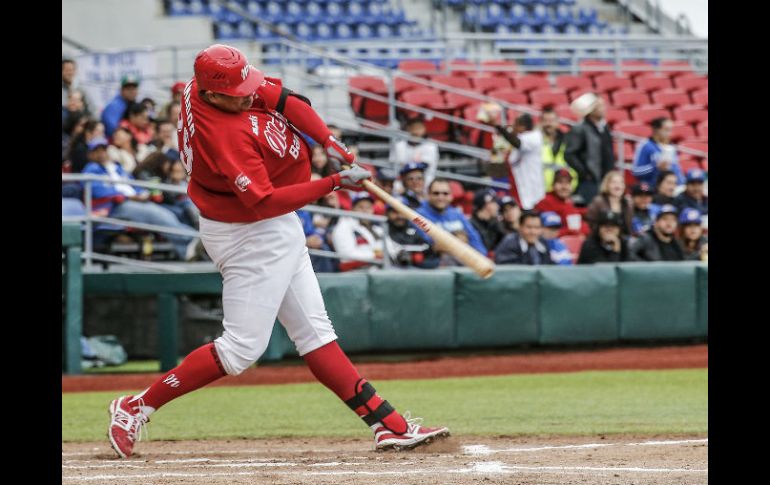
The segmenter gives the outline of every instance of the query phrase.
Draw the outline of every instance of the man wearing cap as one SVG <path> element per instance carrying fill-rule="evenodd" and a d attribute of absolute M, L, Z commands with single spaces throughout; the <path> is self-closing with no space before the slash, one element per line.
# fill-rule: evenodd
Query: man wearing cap
<path fill-rule="evenodd" d="M 421 115 L 410 117 L 406 122 L 405 129 L 412 138 L 404 140 L 400 140 L 395 143 L 391 157 L 391 161 L 396 163 L 400 166 L 412 163 L 424 163 L 426 168 L 424 175 L 426 184 L 434 179 L 439 158 L 439 149 L 437 144 L 427 138 L 427 133 L 424 121 Z"/>
<path fill-rule="evenodd" d="M 448 232 L 453 233 L 460 231 L 465 232 L 471 246 L 483 255 L 487 255 L 487 249 L 478 232 L 461 211 L 455 207 L 451 206 L 452 196 L 448 179 L 435 178 L 428 187 L 428 197 L 415 211 L 435 224 L 439 225 Z M 434 244 L 432 239 L 420 230 L 421 236 L 432 245 Z"/>
<path fill-rule="evenodd" d="M 630 245 L 630 259 L 634 261 L 684 261 L 684 252 L 676 237 L 678 213 L 677 209 L 673 205 L 667 204 L 661 207 L 653 227 L 648 233 L 643 234 Z"/>
<path fill-rule="evenodd" d="M 141 429 L 161 406 L 183 395 L 207 385 L 227 375 L 239 375 L 254 364 L 266 350 L 276 319 L 284 326 L 297 351 L 316 378 L 362 419 L 374 436 L 375 449 L 407 449 L 450 435 L 447 427 L 429 428 L 407 413 L 403 415 L 379 395 L 373 385 L 361 376 L 337 343 L 337 336 L 324 304 L 317 277 L 312 268 L 301 221 L 294 211 L 342 187 L 359 188 L 372 174 L 356 165 L 354 155 L 332 134 L 305 97 L 283 87 L 281 79 L 269 78 L 250 64 L 242 52 L 231 46 L 215 44 L 196 54 L 193 77 L 183 91 L 178 134 L 181 158 L 190 177 L 188 194 L 200 211 L 200 236 L 207 253 L 223 276 L 223 335 L 193 351 L 180 364 L 154 381 L 148 388 L 136 395 L 120 396 L 110 403 L 109 441 L 122 459 L 131 456 Z M 340 162 L 344 170 L 311 181 L 310 148 L 303 134 L 323 145 L 330 157 Z M 306 409 L 321 426 L 330 423 L 326 412 Z M 363 211 L 366 203 L 364 193 L 356 205 Z"/>
<path fill-rule="evenodd" d="M 504 236 L 501 225 L 498 219 L 500 207 L 496 192 L 490 188 L 478 190 L 474 195 L 473 204 L 473 213 L 470 222 L 480 235 L 485 247 L 490 248 L 494 248 L 501 241 Z"/>
<path fill-rule="evenodd" d="M 556 212 L 562 218 L 562 227 L 559 234 L 559 237 L 566 235 L 589 235 L 590 229 L 584 218 L 585 209 L 582 209 L 575 206 L 572 200 L 572 176 L 568 170 L 564 169 L 559 169 L 554 173 L 553 190 L 546 195 L 536 206 L 536 210 L 543 212 Z"/>
<path fill-rule="evenodd" d="M 620 213 L 604 210 L 597 215 L 597 226 L 589 237 L 584 241 L 579 254 L 577 264 L 608 263 L 630 261 L 629 250 L 629 244 L 627 238 L 622 235 L 621 227 L 624 222 Z"/>
<path fill-rule="evenodd" d="M 372 266 L 371 260 L 379 259 L 383 257 L 382 227 L 378 224 L 374 224 L 369 220 L 350 217 L 340 217 L 331 235 L 332 246 L 340 257 L 339 270 L 342 272 L 365 268 Z M 374 198 L 366 190 L 352 194 L 352 211 L 364 214 L 372 215 Z"/>
<path fill-rule="evenodd" d="M 674 172 L 677 177 L 677 182 L 680 186 L 684 181 L 679 164 L 676 150 L 671 143 L 671 134 L 673 127 L 673 123 L 670 119 L 663 117 L 653 119 L 650 123 L 652 134 L 648 140 L 638 144 L 633 163 L 632 173 L 639 182 L 646 183 L 651 185 L 655 184 L 659 172 L 665 170 Z"/>
<path fill-rule="evenodd" d="M 685 190 L 674 198 L 674 203 L 680 211 L 686 208 L 690 208 L 698 210 L 701 215 L 708 215 L 708 198 L 704 193 L 705 174 L 703 170 L 695 168 L 687 171 Z"/>
<path fill-rule="evenodd" d="M 606 173 L 613 169 L 615 162 L 612 138 L 609 127 L 605 119 L 605 105 L 603 99 L 593 93 L 585 93 L 574 100 L 571 104 L 571 109 L 582 121 L 573 126 L 567 136 L 567 141 L 565 153 L 565 160 L 578 174 L 578 187 L 575 193 L 580 196 L 585 204 L 590 203 L 598 192 L 598 185 Z"/>
<path fill-rule="evenodd" d="M 92 183 L 92 206 L 93 210 L 114 218 L 192 231 L 194 228 L 182 223 L 172 211 L 163 206 L 150 201 L 150 192 L 146 189 L 135 187 L 125 183 L 112 183 L 96 181 Z M 108 177 L 114 180 L 125 179 L 134 179 L 132 175 L 126 173 L 121 164 L 110 159 L 107 152 L 107 140 L 102 137 L 94 139 L 88 143 L 88 157 L 90 161 L 84 168 L 82 173 Z M 174 245 L 178 258 L 184 261 L 190 259 L 194 254 L 193 250 L 197 242 L 192 236 L 187 236 L 166 233 L 162 235 Z"/>
<path fill-rule="evenodd" d="M 543 238 L 546 242 L 552 261 L 558 265 L 573 265 L 573 256 L 563 242 L 558 237 L 562 223 L 561 218 L 556 212 L 545 212 L 541 214 L 541 220 L 543 228 Z"/>
<path fill-rule="evenodd" d="M 708 261 L 708 240 L 704 233 L 701 214 L 697 209 L 689 208 L 685 208 L 680 212 L 679 219 L 680 236 L 679 239 L 683 249 L 685 260 Z"/>
<path fill-rule="evenodd" d="M 415 209 L 419 207 L 425 199 L 424 195 L 426 182 L 425 181 L 425 172 L 427 168 L 427 164 L 423 162 L 409 162 L 401 168 L 399 173 L 401 182 L 403 186 L 404 190 L 402 195 L 406 203 L 410 208 Z"/>
<path fill-rule="evenodd" d="M 519 220 L 521 213 L 521 209 L 516 202 L 511 196 L 507 195 L 500 198 L 500 205 L 502 213 L 501 228 L 504 234 L 505 235 L 517 232 L 519 225 Z"/>
<path fill-rule="evenodd" d="M 73 59 L 63 58 L 62 61 L 62 106 L 63 108 L 67 106 L 73 93 L 79 92 L 83 106 L 83 111 L 86 115 L 90 115 L 90 102 L 87 95 L 83 90 L 79 88 L 76 75 L 77 73 L 77 68 L 76 63 Z"/>
<path fill-rule="evenodd" d="M 182 93 L 187 83 L 181 81 L 173 84 L 170 89 L 171 94 L 171 98 L 169 102 L 164 105 L 161 111 L 161 115 L 165 118 L 170 119 L 170 107 L 176 103 L 181 103 Z M 176 121 L 174 118 L 174 124 Z"/>
<path fill-rule="evenodd" d="M 519 223 L 519 232 L 507 235 L 494 250 L 494 257 L 497 264 L 544 265 L 549 265 L 553 264 L 547 244 L 542 236 L 543 230 L 540 215 L 535 211 L 523 211 Z"/>
<path fill-rule="evenodd" d="M 402 267 L 437 268 L 441 259 L 431 248 L 430 244 L 423 238 L 418 230 L 410 224 L 408 220 L 391 206 L 387 205 L 385 210 L 388 221 L 388 239 L 387 250 L 390 258 L 394 265 Z"/>
<path fill-rule="evenodd" d="M 632 188 L 632 228 L 631 232 L 633 237 L 637 237 L 643 233 L 647 232 L 653 225 L 660 206 L 653 203 L 654 190 L 645 182 L 640 184 L 635 184 Z"/>
<path fill-rule="evenodd" d="M 129 104 L 136 101 L 138 95 L 139 79 L 133 75 L 124 75 L 121 80 L 121 85 L 120 92 L 107 104 L 102 112 L 101 119 L 105 127 L 105 132 L 108 137 L 111 137 L 113 133 L 117 128 L 121 120 L 125 114 Z"/>
<path fill-rule="evenodd" d="M 394 196 L 394 184 L 396 177 L 393 171 L 389 168 L 383 167 L 376 168 L 376 175 L 374 180 L 375 184 L 389 194 Z M 386 204 L 379 199 L 374 202 L 374 213 L 377 215 L 385 215 L 386 211 Z"/>

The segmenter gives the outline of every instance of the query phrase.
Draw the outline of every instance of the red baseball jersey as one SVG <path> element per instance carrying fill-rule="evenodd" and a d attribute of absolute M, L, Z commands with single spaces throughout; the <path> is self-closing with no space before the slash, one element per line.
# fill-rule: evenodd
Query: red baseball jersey
<path fill-rule="evenodd" d="M 245 223 L 260 220 L 253 208 L 276 188 L 306 182 L 310 179 L 310 149 L 306 141 L 284 116 L 272 109 L 282 88 L 278 79 L 266 79 L 257 91 L 257 97 L 249 110 L 238 113 L 224 112 L 202 101 L 194 77 L 184 88 L 178 128 L 178 135 L 181 159 L 191 177 L 187 192 L 204 217 L 222 222 Z"/>

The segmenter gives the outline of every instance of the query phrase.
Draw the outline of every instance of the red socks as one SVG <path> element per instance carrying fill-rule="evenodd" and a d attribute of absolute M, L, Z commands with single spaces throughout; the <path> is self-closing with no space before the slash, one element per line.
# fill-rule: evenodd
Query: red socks
<path fill-rule="evenodd" d="M 133 401 L 139 398 L 143 399 L 145 408 L 148 407 L 153 409 L 143 411 L 152 412 L 175 398 L 202 387 L 226 375 L 213 342 L 200 347 L 192 352 L 175 368 L 164 375 L 141 394 L 136 396 Z"/>
<path fill-rule="evenodd" d="M 394 433 L 401 434 L 407 432 L 407 424 L 403 417 L 386 401 L 381 398 L 367 381 L 363 379 L 339 346 L 335 340 L 303 356 L 311 371 L 318 380 L 332 391 L 363 419 L 367 425 L 371 426 L 378 422 Z"/>

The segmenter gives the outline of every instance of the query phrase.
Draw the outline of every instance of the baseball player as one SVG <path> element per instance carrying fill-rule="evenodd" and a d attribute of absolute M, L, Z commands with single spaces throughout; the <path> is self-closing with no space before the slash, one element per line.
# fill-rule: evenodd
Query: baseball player
<path fill-rule="evenodd" d="M 194 77 L 184 87 L 177 133 L 182 160 L 191 178 L 187 192 L 200 211 L 200 235 L 202 243 L 223 277 L 223 336 L 193 351 L 178 365 L 138 395 L 117 397 L 109 406 L 111 420 L 107 436 L 119 457 L 130 457 L 143 426 L 157 409 L 175 398 L 202 387 L 226 375 L 238 375 L 256 362 L 266 348 L 277 316 L 315 377 L 349 406 L 373 430 L 377 449 L 408 449 L 449 434 L 447 427 L 429 428 L 420 425 L 421 419 L 399 414 L 354 367 L 338 345 L 307 250 L 302 225 L 294 211 L 340 187 L 355 187 L 372 174 L 354 164 L 354 156 L 335 138 L 304 97 L 282 86 L 281 79 L 267 78 L 249 63 L 237 48 L 216 44 L 200 52 L 194 62 Z M 310 149 L 300 133 L 306 134 L 324 146 L 329 155 L 352 167 L 310 182 Z"/>

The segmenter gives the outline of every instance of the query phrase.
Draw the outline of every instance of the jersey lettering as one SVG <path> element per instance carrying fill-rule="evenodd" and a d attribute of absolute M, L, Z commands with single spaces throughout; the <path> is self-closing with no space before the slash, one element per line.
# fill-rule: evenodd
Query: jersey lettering
<path fill-rule="evenodd" d="M 192 79 L 186 86 L 183 92 L 184 109 L 185 117 L 180 111 L 180 117 L 178 121 L 177 128 L 178 132 L 181 132 L 182 144 L 180 152 L 180 158 L 188 175 L 192 174 L 193 154 L 191 145 L 193 136 L 195 132 L 195 127 L 192 112 L 191 99 L 190 97 L 192 85 Z"/>
<path fill-rule="evenodd" d="M 266 140 L 271 148 L 279 157 L 283 158 L 285 155 L 287 147 L 286 134 L 286 124 L 282 121 L 274 116 L 271 116 L 271 120 L 266 123 L 264 132 Z"/>

